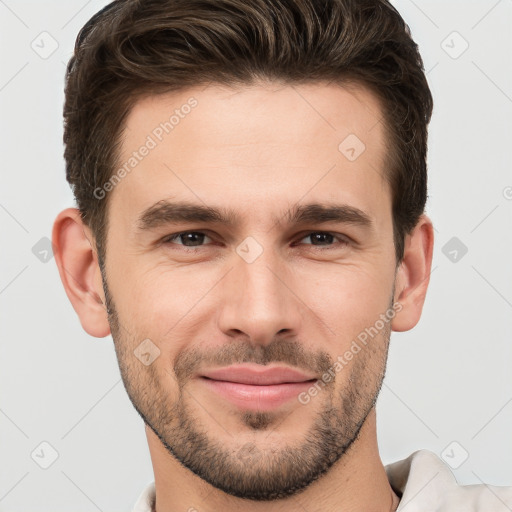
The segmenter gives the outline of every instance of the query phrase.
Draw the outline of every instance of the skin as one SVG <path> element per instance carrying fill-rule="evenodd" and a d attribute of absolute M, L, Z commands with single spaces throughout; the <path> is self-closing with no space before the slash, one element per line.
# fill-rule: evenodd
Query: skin
<path fill-rule="evenodd" d="M 345 87 L 319 83 L 291 87 L 274 83 L 260 83 L 231 89 L 215 85 L 138 100 L 127 119 L 120 162 L 124 162 L 170 114 L 193 96 L 199 104 L 110 192 L 108 210 L 109 226 L 103 282 L 92 233 L 72 207 L 61 212 L 54 223 L 55 256 L 63 284 L 86 332 L 99 338 L 112 333 L 124 383 L 132 402 L 144 419 L 155 476 L 157 510 L 284 511 L 302 509 L 310 511 L 393 511 L 399 503 L 388 482 L 377 446 L 375 402 L 384 376 L 390 332 L 410 330 L 420 319 L 432 263 L 433 227 L 425 214 L 406 238 L 404 259 L 397 266 L 393 237 L 390 188 L 384 178 L 385 134 L 378 99 L 362 86 Z M 372 326 L 394 304 L 400 304 L 392 319 L 305 405 L 294 399 L 270 411 L 244 410 L 208 388 L 200 377 L 201 371 L 241 361 L 298 368 L 319 378 L 364 330 Z M 140 214 L 164 199 L 232 209 L 234 222 L 230 227 L 216 222 L 170 222 L 141 231 Z M 287 214 L 296 204 L 344 204 L 362 211 L 371 222 L 367 225 L 344 221 L 289 223 Z M 365 143 L 365 151 L 352 162 L 337 147 L 351 133 Z M 147 338 L 159 349 L 159 355 L 150 365 L 143 365 L 133 352 Z M 236 251 L 248 236 L 256 240 L 263 252 L 250 264 Z M 170 235 L 193 231 L 208 235 L 180 238 L 168 239 Z"/>

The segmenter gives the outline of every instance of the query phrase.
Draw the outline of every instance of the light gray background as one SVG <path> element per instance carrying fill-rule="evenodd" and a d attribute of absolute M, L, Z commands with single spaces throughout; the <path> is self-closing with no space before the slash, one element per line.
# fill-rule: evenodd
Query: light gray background
<path fill-rule="evenodd" d="M 419 448 L 428 448 L 455 465 L 470 455 L 454 472 L 459 482 L 512 485 L 512 171 L 512 87 L 511 58 L 512 0 L 402 0 L 395 2 L 420 46 L 436 106 L 430 130 L 428 211 L 436 228 L 436 243 L 431 283 L 423 317 L 416 330 L 393 335 L 387 375 L 378 406 L 380 448 L 384 464 L 404 457 Z M 44 237 L 50 237 L 52 223 L 58 211 L 74 203 L 64 175 L 62 135 L 63 76 L 79 28 L 107 2 L 100 0 L 56 2 L 0 0 L 0 137 L 2 261 L 0 268 L 0 297 L 2 336 L 0 347 L 0 511 L 129 511 L 140 492 L 153 476 L 142 423 L 128 399 L 121 382 L 111 338 L 94 339 L 83 331 L 63 289 L 52 257 L 44 264 Z M 51 450 L 42 441 L 49 442 L 59 457 L 47 470 L 37 465 L 51 462 Z M 55 52 L 48 56 L 53 39 L 59 44 Z M 462 255 L 460 243 L 468 248 L 467 254 Z M 470 47 L 459 56 L 466 40 Z"/>

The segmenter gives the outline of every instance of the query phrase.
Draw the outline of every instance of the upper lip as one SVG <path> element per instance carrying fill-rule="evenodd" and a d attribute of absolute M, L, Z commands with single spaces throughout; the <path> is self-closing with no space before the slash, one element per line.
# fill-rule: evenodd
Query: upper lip
<path fill-rule="evenodd" d="M 214 380 L 225 381 L 251 385 L 269 385 L 299 382 L 303 382 L 315 379 L 314 375 L 308 374 L 298 370 L 283 366 L 268 367 L 254 364 L 249 365 L 245 364 L 213 369 L 202 372 L 200 377 L 205 377 Z"/>

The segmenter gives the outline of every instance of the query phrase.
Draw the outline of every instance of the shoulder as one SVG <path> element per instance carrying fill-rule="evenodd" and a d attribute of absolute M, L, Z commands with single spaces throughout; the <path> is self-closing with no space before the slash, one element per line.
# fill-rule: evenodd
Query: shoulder
<path fill-rule="evenodd" d="M 451 512 L 461 510 L 465 512 L 510 512 L 512 508 L 512 487 L 502 487 L 483 484 L 462 486 L 458 484 L 448 465 L 443 462 L 437 455 L 428 450 L 418 450 L 407 458 L 388 465 L 385 468 L 390 484 L 401 499 L 397 512 L 403 511 L 408 512 Z"/>

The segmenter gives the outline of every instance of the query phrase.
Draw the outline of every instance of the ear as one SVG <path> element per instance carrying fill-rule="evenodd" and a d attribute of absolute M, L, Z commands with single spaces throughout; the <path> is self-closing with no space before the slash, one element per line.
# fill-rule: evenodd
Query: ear
<path fill-rule="evenodd" d="M 74 208 L 68 208 L 59 214 L 54 223 L 52 237 L 52 242 L 54 246 L 54 256 L 58 267 L 59 273 L 67 295 L 79 317 L 83 329 L 89 334 L 96 337 L 106 337 L 110 332 L 100 270 L 92 232 L 82 221 L 79 211 Z"/>
<path fill-rule="evenodd" d="M 434 238 L 432 222 L 426 215 L 422 215 L 414 229 L 405 239 L 404 256 L 396 275 L 395 284 L 395 303 L 400 303 L 401 307 L 393 319 L 391 325 L 393 331 L 406 331 L 411 329 L 419 322 L 430 278 Z"/>

